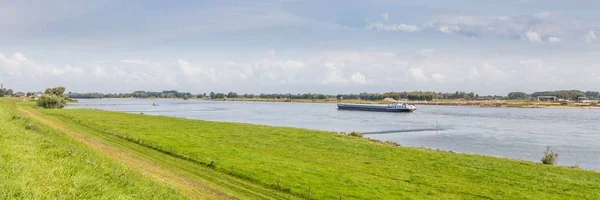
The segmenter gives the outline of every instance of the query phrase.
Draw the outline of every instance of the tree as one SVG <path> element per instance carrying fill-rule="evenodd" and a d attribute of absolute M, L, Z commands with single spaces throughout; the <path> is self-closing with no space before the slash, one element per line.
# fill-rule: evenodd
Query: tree
<path fill-rule="evenodd" d="M 219 99 L 224 99 L 225 98 L 225 94 L 221 93 L 218 93 L 214 95 L 214 98 Z"/>
<path fill-rule="evenodd" d="M 37 101 L 37 106 L 40 107 L 48 109 L 58 109 L 62 108 L 67 105 L 67 100 L 64 98 L 60 96 L 55 95 L 43 94 Z"/>
<path fill-rule="evenodd" d="M 598 99 L 600 96 L 600 92 L 594 91 L 587 91 L 585 94 L 588 99 Z"/>
<path fill-rule="evenodd" d="M 227 95 L 227 98 L 237 98 L 239 95 L 237 93 L 233 92 L 229 92 Z"/>
<path fill-rule="evenodd" d="M 522 92 L 512 92 L 507 95 L 508 100 L 509 99 L 525 99 L 529 96 L 526 93 Z"/>
<path fill-rule="evenodd" d="M 214 99 L 215 97 L 215 93 L 213 92 L 211 92 L 209 96 L 211 98 L 209 99 Z"/>
<path fill-rule="evenodd" d="M 40 107 L 48 109 L 58 109 L 62 108 L 67 105 L 68 98 L 65 94 L 64 96 L 65 88 L 63 87 L 56 87 L 54 88 L 50 88 L 46 89 L 45 94 L 40 97 L 36 103 L 38 107 Z"/>
<path fill-rule="evenodd" d="M 54 88 L 50 88 L 46 89 L 44 93 L 47 94 L 61 96 L 63 95 L 66 89 L 65 87 L 56 87 Z"/>

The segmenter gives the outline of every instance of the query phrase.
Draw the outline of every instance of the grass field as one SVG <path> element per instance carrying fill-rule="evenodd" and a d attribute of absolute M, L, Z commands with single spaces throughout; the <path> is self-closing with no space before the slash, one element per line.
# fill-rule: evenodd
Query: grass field
<path fill-rule="evenodd" d="M 166 184 L 153 181 L 136 170 L 108 158 L 99 152 L 74 140 L 66 135 L 53 129 L 35 123 L 26 116 L 17 114 L 15 105 L 6 99 L 0 99 L 0 199 L 142 199 L 185 199 L 186 197 L 177 190 L 170 188 Z"/>
<path fill-rule="evenodd" d="M 29 114 L 60 124 L 65 128 L 97 139 L 151 161 L 163 168 L 196 181 L 208 190 L 221 192 L 223 196 L 244 199 L 261 199 L 265 198 L 286 199 L 302 198 L 325 199 L 380 199 L 600 199 L 600 173 L 564 167 L 543 165 L 536 163 L 476 155 L 458 154 L 416 148 L 398 147 L 361 138 L 327 132 L 293 128 L 262 126 L 246 124 L 214 122 L 91 110 L 40 110 L 27 106 L 19 106 Z M 181 187 L 194 187 L 189 185 Z"/>

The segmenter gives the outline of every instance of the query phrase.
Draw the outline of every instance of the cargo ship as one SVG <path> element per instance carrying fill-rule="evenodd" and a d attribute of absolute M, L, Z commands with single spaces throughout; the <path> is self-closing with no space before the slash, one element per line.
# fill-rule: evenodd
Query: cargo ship
<path fill-rule="evenodd" d="M 417 110 L 416 106 L 407 104 L 405 103 L 397 103 L 396 101 L 396 103 L 384 105 L 380 105 L 358 104 L 342 104 L 344 103 L 337 104 L 339 110 L 353 110 L 368 111 L 389 112 L 412 112 L 416 110 Z"/>

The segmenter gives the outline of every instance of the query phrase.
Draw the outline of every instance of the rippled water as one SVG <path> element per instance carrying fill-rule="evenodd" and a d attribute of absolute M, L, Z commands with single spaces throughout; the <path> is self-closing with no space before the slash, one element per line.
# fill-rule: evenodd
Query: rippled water
<path fill-rule="evenodd" d="M 415 146 L 469 153 L 484 154 L 539 162 L 547 145 L 551 146 L 559 155 L 558 165 L 579 165 L 585 169 L 600 170 L 600 109 L 561 109 L 489 108 L 449 106 L 419 106 L 419 111 L 412 113 L 390 113 L 355 111 L 338 111 L 335 104 L 287 103 L 255 102 L 232 102 L 206 101 L 119 99 L 81 99 L 79 103 L 68 108 L 86 108 L 170 116 L 217 121 L 240 122 L 269 125 L 298 127 L 330 131 L 346 132 L 355 131 L 369 133 L 366 137 L 397 142 L 404 146 Z M 160 106 L 152 106 L 153 102 Z"/>

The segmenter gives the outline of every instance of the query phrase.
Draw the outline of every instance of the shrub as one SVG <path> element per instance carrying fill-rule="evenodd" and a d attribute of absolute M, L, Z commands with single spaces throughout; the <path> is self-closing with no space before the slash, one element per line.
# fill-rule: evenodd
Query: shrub
<path fill-rule="evenodd" d="M 400 144 L 392 141 L 385 141 L 384 144 L 395 146 L 402 146 Z"/>
<path fill-rule="evenodd" d="M 27 130 L 32 130 L 34 131 L 39 130 L 39 127 L 35 124 L 31 122 L 28 122 L 25 128 Z"/>
<path fill-rule="evenodd" d="M 541 160 L 543 164 L 549 165 L 553 165 L 555 164 L 558 157 L 558 154 L 551 150 L 549 146 L 545 150 L 543 158 Z"/>
<path fill-rule="evenodd" d="M 13 115 L 11 118 L 11 120 L 20 120 L 24 118 L 18 115 Z"/>
<path fill-rule="evenodd" d="M 364 135 L 358 132 L 352 132 L 348 135 L 356 137 L 361 137 L 362 139 L 363 136 Z"/>
<path fill-rule="evenodd" d="M 43 95 L 37 100 L 37 106 L 40 107 L 48 109 L 59 109 L 65 107 L 67 103 L 67 101 L 64 97 L 55 95 L 47 94 Z"/>

